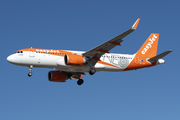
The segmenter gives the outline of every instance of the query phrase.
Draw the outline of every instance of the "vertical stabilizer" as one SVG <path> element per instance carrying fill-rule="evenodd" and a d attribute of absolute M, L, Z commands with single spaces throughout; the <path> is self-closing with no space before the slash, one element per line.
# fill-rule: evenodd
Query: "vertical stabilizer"
<path fill-rule="evenodd" d="M 151 58 L 155 56 L 156 56 L 157 52 L 157 48 L 158 44 L 159 34 L 157 33 L 152 33 L 145 42 L 142 46 L 138 51 L 136 54 L 138 56 L 146 57 L 147 58 Z"/>
<path fill-rule="evenodd" d="M 158 44 L 159 34 L 157 33 L 152 33 L 141 47 L 135 55 L 134 59 L 131 62 L 126 68 L 125 70 L 140 69 L 138 68 L 149 67 L 157 64 L 155 63 L 157 62 L 152 62 L 152 63 L 146 60 L 148 59 L 156 56 L 157 52 L 157 48 Z"/>

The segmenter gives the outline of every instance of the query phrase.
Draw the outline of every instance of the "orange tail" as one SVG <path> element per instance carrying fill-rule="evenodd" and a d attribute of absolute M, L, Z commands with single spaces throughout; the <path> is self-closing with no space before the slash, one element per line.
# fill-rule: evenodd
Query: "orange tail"
<path fill-rule="evenodd" d="M 158 44 L 159 34 L 157 33 L 152 33 L 145 42 L 135 55 L 134 59 L 131 62 L 127 67 L 125 70 L 140 69 L 138 68 L 149 67 L 155 65 L 155 61 L 154 63 L 147 62 L 147 59 L 150 58 L 155 57 L 157 53 L 157 48 Z"/>
<path fill-rule="evenodd" d="M 138 51 L 136 54 L 137 56 L 141 56 L 146 58 L 150 58 L 156 56 L 157 52 L 157 48 L 158 44 L 159 34 L 157 33 L 152 33 L 145 42 L 142 46 Z"/>

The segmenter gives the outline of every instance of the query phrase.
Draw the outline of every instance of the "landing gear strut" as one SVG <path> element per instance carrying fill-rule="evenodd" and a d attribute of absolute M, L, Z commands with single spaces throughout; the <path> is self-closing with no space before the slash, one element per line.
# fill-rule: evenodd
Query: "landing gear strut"
<path fill-rule="evenodd" d="M 79 79 L 77 82 L 78 85 L 84 84 L 82 83 L 84 82 L 83 79 Z"/>
<path fill-rule="evenodd" d="M 28 75 L 30 78 L 32 76 L 32 72 L 33 66 L 31 66 L 33 65 L 29 66 L 29 69 L 30 73 L 29 71 Z"/>
<path fill-rule="evenodd" d="M 91 62 L 87 64 L 90 66 L 89 74 L 92 75 L 96 72 L 95 68 L 94 67 Z"/>

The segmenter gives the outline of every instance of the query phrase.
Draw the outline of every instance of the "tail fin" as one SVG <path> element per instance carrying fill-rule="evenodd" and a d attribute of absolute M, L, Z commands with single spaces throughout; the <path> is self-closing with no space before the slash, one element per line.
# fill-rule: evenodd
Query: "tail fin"
<path fill-rule="evenodd" d="M 138 51 L 136 54 L 138 56 L 142 56 L 147 58 L 151 58 L 155 56 L 156 56 L 157 52 L 157 48 L 158 44 L 159 34 L 157 33 L 152 33 L 145 42 L 142 46 Z"/>

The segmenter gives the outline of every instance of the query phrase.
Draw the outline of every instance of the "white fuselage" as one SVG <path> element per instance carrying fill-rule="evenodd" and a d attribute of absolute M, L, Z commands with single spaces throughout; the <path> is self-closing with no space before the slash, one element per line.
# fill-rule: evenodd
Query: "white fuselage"
<path fill-rule="evenodd" d="M 21 66 L 25 66 L 29 67 L 31 64 L 33 67 L 48 68 L 53 68 L 64 71 L 73 72 L 88 72 L 90 68 L 90 66 L 86 64 L 81 66 L 73 65 L 66 65 L 64 62 L 64 57 L 63 52 L 61 56 L 56 55 L 61 53 L 55 51 L 59 51 L 57 50 L 52 50 L 54 51 L 53 54 L 46 54 L 46 52 L 38 52 L 37 50 L 33 52 L 27 51 L 19 51 L 17 54 L 17 52 L 9 56 L 7 59 L 10 63 Z M 94 66 L 97 72 L 98 71 L 122 71 L 130 64 L 133 59 L 135 55 L 119 54 L 105 53 L 100 59 L 101 62 L 99 62 Z M 67 51 L 72 53 L 74 54 L 81 55 L 85 52 L 79 51 Z"/>

